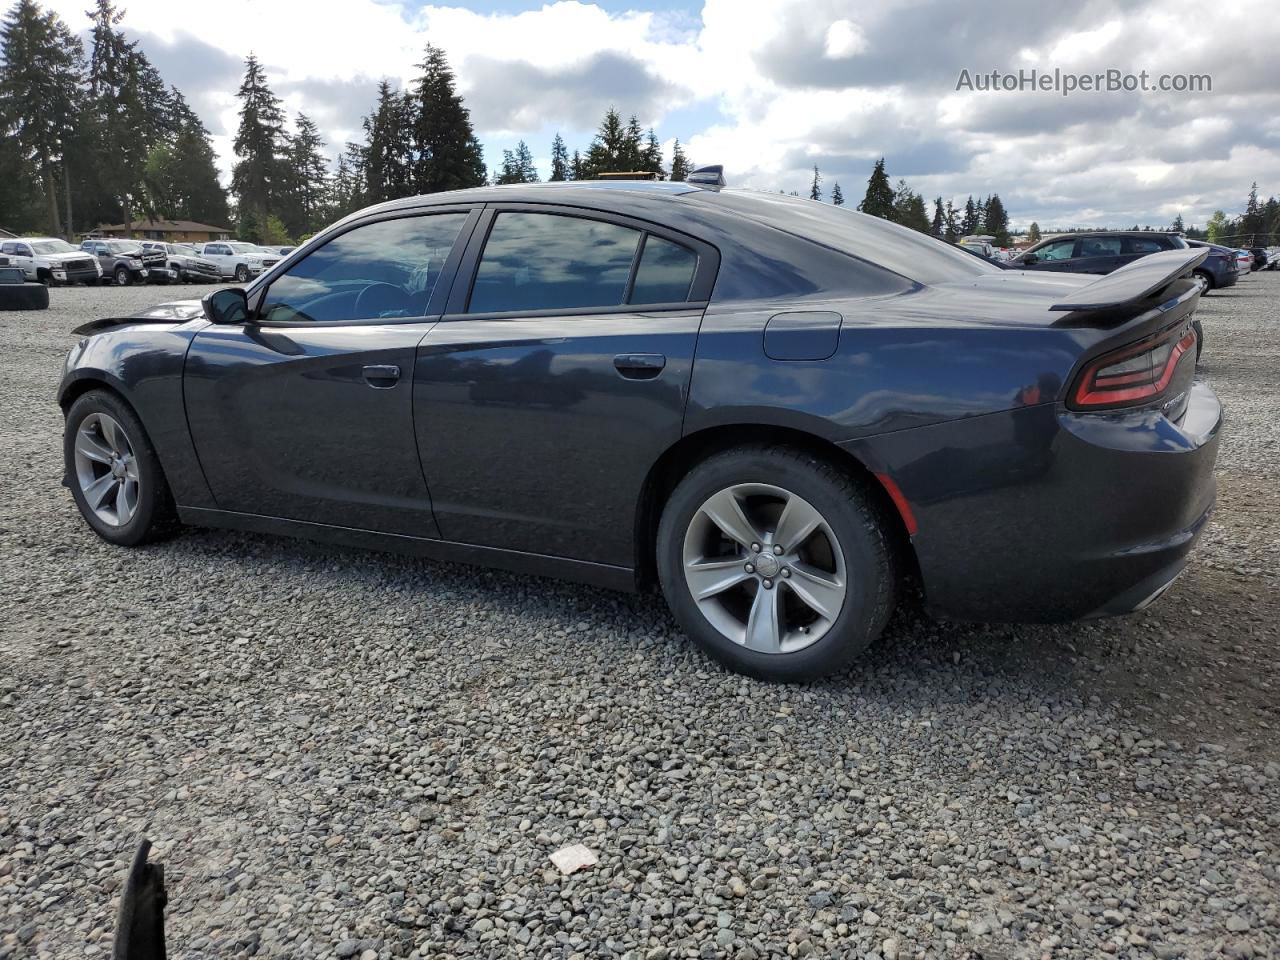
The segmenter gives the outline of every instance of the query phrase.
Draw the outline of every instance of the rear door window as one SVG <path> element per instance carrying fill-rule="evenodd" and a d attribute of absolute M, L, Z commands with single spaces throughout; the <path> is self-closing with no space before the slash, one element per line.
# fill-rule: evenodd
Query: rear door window
<path fill-rule="evenodd" d="M 640 231 L 603 221 L 565 215 L 506 211 L 495 216 L 476 274 L 467 309 L 472 313 L 515 312 L 614 306 L 623 305 L 641 235 Z"/>
<path fill-rule="evenodd" d="M 687 247 L 650 234 L 645 239 L 632 290 L 628 304 L 655 304 L 683 302 L 687 300 L 697 265 L 697 255 Z"/>
<path fill-rule="evenodd" d="M 1126 243 L 1128 248 L 1126 252 L 1130 254 L 1141 255 L 1145 255 L 1172 248 L 1162 243 L 1157 239 L 1151 238 L 1126 238 Z"/>
<path fill-rule="evenodd" d="M 1121 238 L 1115 237 L 1092 237 L 1080 239 L 1081 250 L 1079 256 L 1090 257 L 1116 256 L 1121 254 L 1122 248 Z"/>

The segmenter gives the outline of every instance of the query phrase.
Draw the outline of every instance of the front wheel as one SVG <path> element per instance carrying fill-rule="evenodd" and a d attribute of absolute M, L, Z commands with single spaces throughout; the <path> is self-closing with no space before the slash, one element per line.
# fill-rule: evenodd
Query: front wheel
<path fill-rule="evenodd" d="M 672 493 L 660 521 L 657 548 L 658 571 L 665 596 L 681 626 L 707 653 L 735 671 L 764 679 L 794 681 L 813 679 L 844 669 L 879 636 L 892 611 L 897 583 L 886 515 L 864 480 L 816 456 L 789 447 L 750 447 L 714 455 L 691 471 Z"/>
<path fill-rule="evenodd" d="M 116 285 L 123 286 L 129 285 L 132 281 L 132 277 L 128 269 L 123 266 L 119 266 L 114 272 L 114 278 Z"/>
<path fill-rule="evenodd" d="M 242 283 L 246 282 L 248 279 L 248 269 L 246 265 L 241 264 L 236 267 L 234 277 L 237 282 Z"/>
<path fill-rule="evenodd" d="M 73 498 L 86 522 L 102 538 L 116 545 L 131 546 L 162 538 L 177 529 L 176 511 L 160 462 L 136 414 L 123 400 L 108 391 L 94 390 L 79 397 L 68 411 L 64 433 L 65 467 Z"/>

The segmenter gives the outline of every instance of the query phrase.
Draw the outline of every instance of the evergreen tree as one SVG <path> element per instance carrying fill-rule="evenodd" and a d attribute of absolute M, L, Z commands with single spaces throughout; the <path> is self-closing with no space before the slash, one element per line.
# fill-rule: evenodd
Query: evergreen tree
<path fill-rule="evenodd" d="M 107 209 L 90 210 L 92 220 L 116 210 L 126 223 L 133 220 L 136 206 L 151 206 L 143 179 L 148 154 L 167 132 L 167 122 L 171 114 L 168 92 L 154 67 L 132 42 L 127 41 L 118 26 L 123 15 L 110 0 L 97 0 L 95 9 L 89 12 L 92 25 L 87 100 L 82 120 L 95 148 L 93 153 L 94 177 L 107 202 Z"/>
<path fill-rule="evenodd" d="M 1244 213 L 1240 220 L 1240 230 L 1242 234 L 1242 242 L 1250 244 L 1257 243 L 1257 235 L 1264 232 L 1264 218 L 1257 191 L 1257 184 L 1255 180 L 1252 184 L 1246 203 Z"/>
<path fill-rule="evenodd" d="M 635 172 L 643 169 L 643 131 L 636 116 L 632 115 L 627 124 L 625 158 L 623 162 L 623 170 L 627 172 Z"/>
<path fill-rule="evenodd" d="M 934 211 L 929 233 L 933 236 L 939 238 L 944 238 L 946 227 L 945 215 L 941 196 L 937 196 L 935 200 Z"/>
<path fill-rule="evenodd" d="M 1038 222 L 1033 221 L 1030 225 L 1028 231 L 1028 240 L 1033 244 L 1038 243 L 1042 238 L 1041 231 Z"/>
<path fill-rule="evenodd" d="M 540 181 L 533 163 L 531 152 L 524 141 L 520 140 L 515 151 L 503 150 L 503 163 L 500 173 L 494 179 L 495 184 L 536 183 Z"/>
<path fill-rule="evenodd" d="M 911 190 L 904 179 L 900 179 L 894 194 L 893 215 L 892 219 L 902 225 L 923 233 L 929 233 L 930 225 L 925 202 L 920 194 Z"/>
<path fill-rule="evenodd" d="M 645 145 L 642 152 L 640 165 L 638 169 L 652 174 L 659 180 L 667 179 L 663 161 L 661 146 L 654 131 L 651 127 L 647 133 Z"/>
<path fill-rule="evenodd" d="M 150 149 L 145 168 L 145 180 L 149 198 L 148 207 L 164 218 L 188 219 L 215 225 L 226 225 L 229 221 L 226 193 L 219 182 L 215 155 L 207 129 L 175 88 L 170 90 L 172 133 Z"/>
<path fill-rule="evenodd" d="M 0 136 L 11 142 L 18 170 L 29 164 L 35 175 L 27 183 L 38 184 L 47 205 L 50 230 L 56 234 L 64 234 L 58 203 L 59 184 L 63 185 L 70 201 L 66 166 L 79 108 L 80 88 L 84 67 L 82 45 L 54 12 L 42 13 L 32 0 L 19 0 L 0 30 Z M 72 228 L 69 210 L 66 235 L 70 236 Z"/>
<path fill-rule="evenodd" d="M 670 180 L 677 182 L 685 181 L 692 167 L 678 139 L 673 143 L 673 151 L 670 174 Z"/>
<path fill-rule="evenodd" d="M 582 176 L 574 179 L 592 179 L 603 173 L 628 171 L 632 169 L 631 163 L 638 148 L 638 140 L 633 144 L 618 112 L 611 107 L 602 121 L 599 129 L 582 161 Z M 638 136 L 638 123 L 635 128 Z"/>
<path fill-rule="evenodd" d="M 1175 217 L 1173 222 L 1170 227 L 1170 231 L 1177 233 L 1185 233 L 1185 227 L 1182 215 L 1179 212 Z"/>
<path fill-rule="evenodd" d="M 959 220 L 959 215 L 951 200 L 948 200 L 945 207 L 943 239 L 950 243 L 956 243 L 960 237 Z"/>
<path fill-rule="evenodd" d="M 569 179 L 576 181 L 584 179 L 585 165 L 584 161 L 579 151 L 575 149 L 572 158 L 570 166 L 570 174 Z"/>
<path fill-rule="evenodd" d="M 411 121 L 410 112 L 413 102 L 392 89 L 390 82 L 384 79 L 379 84 L 374 112 L 362 121 L 367 143 L 365 150 L 365 190 L 368 203 L 377 203 L 409 196 L 415 192 L 412 184 Z"/>
<path fill-rule="evenodd" d="M 996 246 L 1007 246 L 1009 242 L 1009 229 L 1007 213 L 998 195 L 993 193 L 986 201 L 983 232 L 994 237 Z"/>
<path fill-rule="evenodd" d="M 330 221 L 340 219 L 366 205 L 364 186 L 365 180 L 364 164 L 365 160 L 365 151 L 362 145 L 355 143 L 348 143 L 339 158 L 331 187 L 327 217 Z"/>
<path fill-rule="evenodd" d="M 822 180 L 817 165 L 813 166 L 813 174 L 809 194 L 809 199 L 816 201 L 821 201 L 822 197 L 822 192 L 820 186 Z"/>
<path fill-rule="evenodd" d="M 894 195 L 885 170 L 885 161 L 882 157 L 876 163 L 869 179 L 865 196 L 858 209 L 864 213 L 890 220 L 894 219 Z"/>
<path fill-rule="evenodd" d="M 290 203 L 284 222 L 285 227 L 294 237 L 314 233 L 325 225 L 327 205 L 330 191 L 328 161 L 323 152 L 325 144 L 314 121 L 299 111 L 295 121 L 295 133 L 288 140 L 286 153 L 291 177 Z"/>
<path fill-rule="evenodd" d="M 258 243 L 268 215 L 282 204 L 286 188 L 286 169 L 282 156 L 285 141 L 284 116 L 278 100 L 269 88 L 262 66 L 251 52 L 245 62 L 246 71 L 237 95 L 240 101 L 239 124 L 233 143 L 234 154 L 239 158 L 233 167 L 231 189 L 236 198 L 241 238 Z"/>
<path fill-rule="evenodd" d="M 980 216 L 978 208 L 971 194 L 967 199 L 959 229 L 961 236 L 969 236 L 977 233 L 980 225 Z"/>
<path fill-rule="evenodd" d="M 442 50 L 427 44 L 424 62 L 417 66 L 422 72 L 413 89 L 411 108 L 412 138 L 412 159 L 411 178 L 412 192 L 424 194 L 484 185 L 486 178 L 482 148 L 474 133 L 469 113 L 456 89 L 455 77 Z"/>
<path fill-rule="evenodd" d="M 569 180 L 571 173 L 567 149 L 563 140 L 557 131 L 552 143 L 551 160 L 549 181 L 558 182 Z"/>
<path fill-rule="evenodd" d="M 842 191 L 838 182 L 835 182 L 833 186 L 831 197 L 832 204 L 836 206 L 843 206 L 844 203 L 844 199 Z"/>

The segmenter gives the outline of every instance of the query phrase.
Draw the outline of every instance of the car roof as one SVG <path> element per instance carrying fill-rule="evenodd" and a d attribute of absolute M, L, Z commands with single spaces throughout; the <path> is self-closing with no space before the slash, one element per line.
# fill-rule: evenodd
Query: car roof
<path fill-rule="evenodd" d="M 54 240 L 60 240 L 63 238 L 46 236 L 26 236 L 24 237 L 16 237 L 6 240 L 6 242 L 40 242 Z"/>

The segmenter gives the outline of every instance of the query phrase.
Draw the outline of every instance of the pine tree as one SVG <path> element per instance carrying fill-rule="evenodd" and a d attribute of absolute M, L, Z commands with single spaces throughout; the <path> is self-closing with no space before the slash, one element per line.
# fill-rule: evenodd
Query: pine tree
<path fill-rule="evenodd" d="M 549 180 L 553 182 L 560 182 L 570 179 L 569 159 L 565 143 L 557 131 L 553 140 L 551 154 L 550 174 Z"/>
<path fill-rule="evenodd" d="M 234 153 L 239 159 L 233 167 L 231 189 L 237 200 L 237 217 L 241 221 L 240 236 L 252 242 L 258 242 L 268 215 L 282 203 L 286 185 L 286 169 L 282 156 L 285 141 L 284 116 L 278 100 L 269 88 L 262 66 L 251 52 L 245 62 L 246 71 L 237 95 L 240 101 L 239 124 L 233 144 Z M 246 231 L 246 221 L 252 226 Z"/>
<path fill-rule="evenodd" d="M 494 179 L 494 184 L 536 183 L 540 181 L 533 163 L 531 152 L 524 141 L 520 140 L 515 151 L 504 150 L 502 167 L 498 175 Z"/>
<path fill-rule="evenodd" d="M 0 30 L 0 135 L 11 141 L 18 169 L 29 165 L 35 174 L 26 182 L 38 184 L 48 207 L 49 229 L 56 234 L 64 234 L 58 203 L 59 183 L 66 189 L 69 202 L 67 163 L 79 107 L 81 82 L 84 70 L 82 45 L 56 13 L 42 13 L 32 0 L 19 0 Z M 65 234 L 71 236 L 70 211 Z"/>
<path fill-rule="evenodd" d="M 643 169 L 643 131 L 636 116 L 632 115 L 627 124 L 625 157 L 622 169 L 627 172 L 635 172 Z"/>
<path fill-rule="evenodd" d="M 945 207 L 943 239 L 950 243 L 956 243 L 960 237 L 959 226 L 959 215 L 951 200 L 948 200 Z"/>
<path fill-rule="evenodd" d="M 670 176 L 670 181 L 681 182 L 685 181 L 692 167 L 678 139 L 674 140 Z"/>
<path fill-rule="evenodd" d="M 911 190 L 905 180 L 900 178 L 894 194 L 894 221 L 902 225 L 923 233 L 929 233 L 930 224 L 925 203 L 921 195 Z"/>
<path fill-rule="evenodd" d="M 836 206 L 843 206 L 844 202 L 844 197 L 840 186 L 837 181 L 833 186 L 831 197 L 832 204 Z"/>
<path fill-rule="evenodd" d="M 998 246 L 1007 246 L 1009 242 L 1009 232 L 1008 217 L 1002 202 L 997 194 L 992 193 L 986 202 L 983 232 L 994 237 L 994 243 Z"/>
<path fill-rule="evenodd" d="M 325 209 L 330 191 L 328 161 L 323 152 L 325 143 L 315 122 L 299 111 L 295 120 L 295 133 L 289 139 L 286 153 L 292 182 L 289 210 L 285 220 L 285 227 L 295 237 L 317 232 L 325 223 Z"/>
<path fill-rule="evenodd" d="M 1042 239 L 1041 230 L 1038 223 L 1034 221 L 1030 224 L 1028 231 L 1028 241 L 1033 244 L 1037 243 Z"/>
<path fill-rule="evenodd" d="M 961 236 L 970 236 L 976 234 L 979 228 L 980 220 L 978 207 L 971 194 L 967 200 L 959 228 Z"/>
<path fill-rule="evenodd" d="M 809 199 L 816 201 L 821 201 L 822 197 L 822 192 L 820 186 L 822 179 L 816 164 L 813 168 L 813 174 L 809 194 Z"/>
<path fill-rule="evenodd" d="M 638 169 L 654 175 L 657 180 L 666 180 L 666 173 L 663 162 L 661 147 L 654 130 L 650 128 L 647 134 L 645 145 L 642 152 L 640 165 Z"/>
<path fill-rule="evenodd" d="M 1185 227 L 1183 218 L 1180 212 L 1175 217 L 1173 222 L 1170 227 L 1171 232 L 1180 233 L 1180 234 L 1185 232 Z"/>
<path fill-rule="evenodd" d="M 482 148 L 474 133 L 469 113 L 456 89 L 455 77 L 442 50 L 428 43 L 424 62 L 417 67 L 422 72 L 413 89 L 411 117 L 412 127 L 412 191 L 423 194 L 479 186 L 487 182 Z"/>
<path fill-rule="evenodd" d="M 1257 235 L 1264 231 L 1264 218 L 1257 191 L 1257 184 L 1255 180 L 1252 184 L 1246 203 L 1244 213 L 1240 221 L 1240 229 L 1243 235 L 1243 242 L 1249 244 L 1257 243 Z"/>
<path fill-rule="evenodd" d="M 890 220 L 894 219 L 894 196 L 885 169 L 885 161 L 882 157 L 876 163 L 869 179 L 865 196 L 858 209 L 864 213 Z"/>
<path fill-rule="evenodd" d="M 575 149 L 572 158 L 570 166 L 570 174 L 569 179 L 576 181 L 584 179 L 585 163 L 579 151 Z"/>
<path fill-rule="evenodd" d="M 593 179 L 602 173 L 629 171 L 634 151 L 638 149 L 638 141 L 633 145 L 627 128 L 623 125 L 620 115 L 611 107 L 602 121 L 599 129 L 582 161 L 582 176 L 574 179 Z M 638 123 L 635 130 L 638 136 L 639 130 Z"/>
<path fill-rule="evenodd" d="M 410 148 L 411 100 L 392 89 L 390 82 L 384 79 L 379 84 L 374 112 L 362 121 L 367 143 L 365 150 L 365 190 L 368 203 L 377 203 L 413 195 L 412 174 L 413 157 Z"/>
<path fill-rule="evenodd" d="M 929 233 L 934 237 L 941 238 L 945 235 L 945 216 L 941 196 L 937 196 L 935 200 L 934 211 Z"/>
<path fill-rule="evenodd" d="M 337 166 L 331 186 L 327 215 L 327 219 L 332 220 L 340 219 L 366 205 L 364 188 L 365 178 L 364 166 L 365 158 L 365 150 L 362 145 L 355 143 L 347 143 L 344 152 L 339 156 Z"/>

